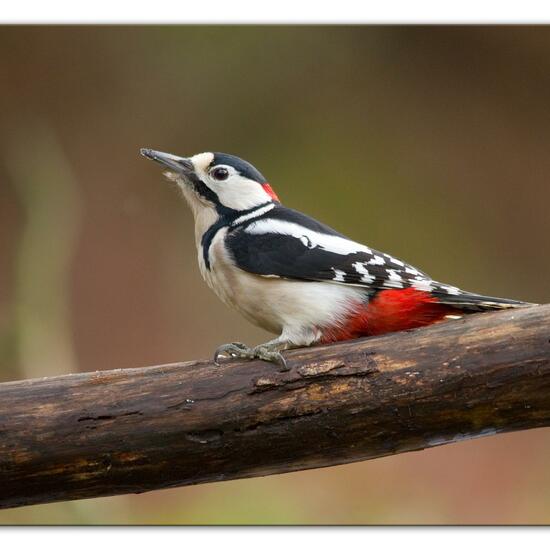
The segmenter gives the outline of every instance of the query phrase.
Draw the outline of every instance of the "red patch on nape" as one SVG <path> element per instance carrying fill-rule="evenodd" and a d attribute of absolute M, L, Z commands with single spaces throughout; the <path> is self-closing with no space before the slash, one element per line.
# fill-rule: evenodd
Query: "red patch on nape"
<path fill-rule="evenodd" d="M 269 183 L 268 184 L 267 182 L 262 184 L 263 189 L 264 189 L 269 196 L 274 200 L 278 202 L 280 202 L 280 201 L 277 195 L 272 189 Z"/>
<path fill-rule="evenodd" d="M 457 309 L 439 303 L 436 298 L 425 292 L 407 288 L 380 291 L 374 298 L 367 303 L 361 304 L 351 313 L 344 326 L 324 331 L 323 343 L 352 339 L 364 336 L 369 336 L 422 327 L 443 320 L 447 314 L 456 314 Z"/>

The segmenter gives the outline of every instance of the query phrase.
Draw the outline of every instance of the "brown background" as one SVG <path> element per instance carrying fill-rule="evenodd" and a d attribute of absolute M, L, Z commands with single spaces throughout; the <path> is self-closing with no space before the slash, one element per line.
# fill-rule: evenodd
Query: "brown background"
<path fill-rule="evenodd" d="M 409 261 L 440 280 L 479 292 L 546 303 L 550 296 L 549 218 L 550 178 L 550 28 L 546 27 L 199 27 L 1 27 L 0 33 L 0 381 L 81 371 L 127 367 L 207 357 L 218 344 L 235 340 L 258 344 L 269 336 L 224 307 L 202 282 L 196 264 L 191 217 L 177 193 L 154 166 L 139 157 L 138 149 L 144 146 L 184 155 L 209 150 L 233 153 L 252 161 L 268 178 L 285 204 L 305 211 L 359 240 Z M 550 475 L 547 468 L 550 440 L 546 429 L 461 443 L 424 452 L 321 470 L 157 492 L 151 494 L 39 506 L 0 512 L 2 523 L 550 523 Z"/>

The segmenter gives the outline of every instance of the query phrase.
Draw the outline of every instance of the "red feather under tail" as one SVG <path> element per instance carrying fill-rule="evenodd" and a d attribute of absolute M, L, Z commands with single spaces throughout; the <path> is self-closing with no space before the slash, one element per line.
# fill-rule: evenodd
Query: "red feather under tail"
<path fill-rule="evenodd" d="M 372 300 L 367 303 L 359 305 L 355 311 L 351 314 L 343 326 L 326 329 L 321 343 L 326 343 L 357 338 L 422 327 L 442 320 L 448 315 L 458 314 L 457 309 L 440 303 L 429 293 L 410 288 L 380 291 Z"/>

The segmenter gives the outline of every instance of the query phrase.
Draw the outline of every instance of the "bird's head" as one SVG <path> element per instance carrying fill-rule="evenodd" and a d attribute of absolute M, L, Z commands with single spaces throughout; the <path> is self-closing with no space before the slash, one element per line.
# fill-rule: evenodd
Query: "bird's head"
<path fill-rule="evenodd" d="M 205 208 L 217 210 L 219 214 L 229 211 L 244 211 L 272 201 L 280 201 L 273 191 L 263 175 L 251 164 L 235 156 L 227 154 L 207 152 L 198 154 L 188 158 L 178 156 L 149 149 L 141 149 L 141 154 L 147 158 L 156 161 L 167 169 L 165 173 L 168 178 L 176 182 L 182 190 L 185 197 L 195 214 Z"/>

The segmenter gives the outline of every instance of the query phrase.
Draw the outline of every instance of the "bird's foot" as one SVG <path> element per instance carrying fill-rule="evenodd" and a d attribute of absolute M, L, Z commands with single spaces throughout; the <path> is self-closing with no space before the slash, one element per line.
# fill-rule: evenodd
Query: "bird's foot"
<path fill-rule="evenodd" d="M 219 366 L 219 357 L 225 355 L 231 358 L 254 359 L 253 349 L 240 342 L 234 342 L 232 343 L 226 344 L 219 346 L 216 350 L 214 354 L 214 363 Z"/>
<path fill-rule="evenodd" d="M 235 343 L 225 344 L 217 348 L 214 355 L 214 363 L 219 366 L 219 360 L 221 356 L 225 355 L 231 358 L 246 359 L 259 359 L 277 364 L 281 372 L 290 370 L 277 344 L 270 344 L 270 343 L 259 345 L 253 348 L 249 348 L 244 344 L 235 341 Z"/>
<path fill-rule="evenodd" d="M 281 372 L 285 372 L 290 370 L 280 350 L 276 345 L 263 344 L 257 346 L 253 349 L 254 357 L 268 362 L 272 362 L 278 365 Z"/>

